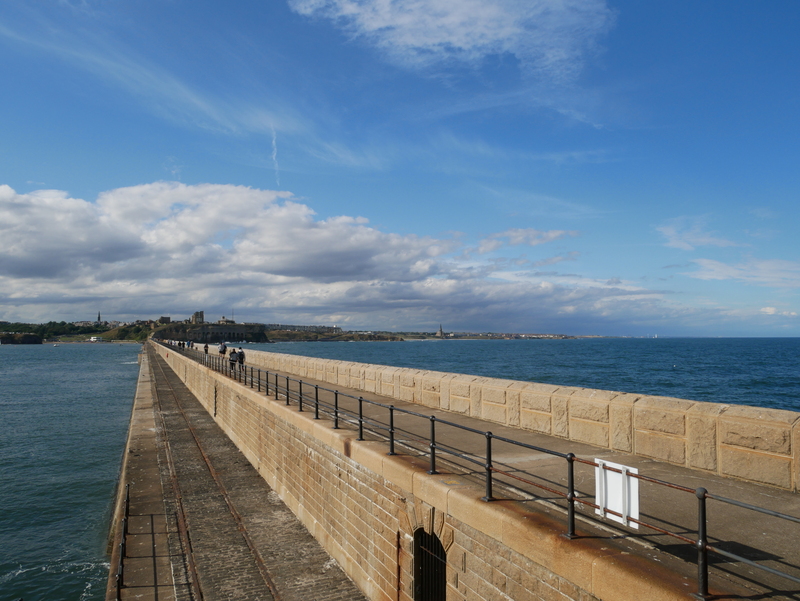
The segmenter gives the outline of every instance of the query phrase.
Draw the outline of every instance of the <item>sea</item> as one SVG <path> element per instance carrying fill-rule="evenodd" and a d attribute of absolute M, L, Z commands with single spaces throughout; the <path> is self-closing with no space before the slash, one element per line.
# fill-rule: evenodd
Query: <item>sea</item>
<path fill-rule="evenodd" d="M 138 344 L 47 344 L 24 346 L 0 346 L 0 601 L 76 600 L 102 601 L 109 569 L 106 551 L 109 523 L 136 385 Z M 800 411 L 800 338 L 579 338 L 573 339 L 469 340 L 429 340 L 394 342 L 307 342 L 240 345 L 246 350 L 257 350 L 527 381 Z"/>

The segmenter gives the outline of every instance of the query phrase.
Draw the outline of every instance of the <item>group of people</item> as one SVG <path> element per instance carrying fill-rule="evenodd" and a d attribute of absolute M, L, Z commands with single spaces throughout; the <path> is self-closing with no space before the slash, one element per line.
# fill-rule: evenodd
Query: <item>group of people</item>
<path fill-rule="evenodd" d="M 240 346 L 237 352 L 236 348 L 231 348 L 228 357 L 230 368 L 232 370 L 236 369 L 237 365 L 239 369 L 244 369 L 245 354 L 242 348 Z M 218 351 L 221 358 L 225 356 L 227 352 L 227 347 L 223 341 L 218 347 Z"/>

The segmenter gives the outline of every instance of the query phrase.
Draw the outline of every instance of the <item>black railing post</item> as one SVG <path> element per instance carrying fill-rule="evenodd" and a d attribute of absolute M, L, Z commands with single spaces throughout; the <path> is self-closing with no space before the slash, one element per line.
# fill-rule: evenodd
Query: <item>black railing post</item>
<path fill-rule="evenodd" d="M 359 434 L 357 440 L 362 441 L 364 440 L 363 431 L 363 398 L 359 397 L 358 401 L 359 415 L 358 419 L 359 427 Z"/>
<path fill-rule="evenodd" d="M 265 383 L 264 382 L 265 389 L 265 396 L 269 396 L 270 392 L 269 379 L 269 372 L 267 369 L 265 372 L 265 379 L 264 377 Z"/>
<path fill-rule="evenodd" d="M 574 463 L 575 457 L 574 453 L 568 453 L 566 458 L 568 463 L 568 490 L 567 494 L 568 508 L 568 530 L 566 536 L 567 538 L 571 539 L 575 538 L 575 499 L 574 476 Z"/>
<path fill-rule="evenodd" d="M 486 458 L 485 469 L 486 473 L 485 490 L 485 495 L 482 499 L 483 501 L 488 502 L 494 500 L 492 492 L 492 473 L 493 469 L 492 462 L 492 432 L 485 432 L 486 444 Z"/>
<path fill-rule="evenodd" d="M 435 424 L 436 420 L 435 416 L 431 415 L 430 418 L 430 441 L 429 445 L 430 457 L 430 468 L 427 474 L 437 474 L 436 467 L 436 455 L 435 448 L 436 450 L 435 431 Z"/>
<path fill-rule="evenodd" d="M 290 403 L 290 397 L 289 393 L 290 389 L 289 387 L 290 385 L 290 380 L 288 374 L 286 377 L 285 375 L 286 387 L 286 405 L 288 406 Z"/>
<path fill-rule="evenodd" d="M 298 397 L 299 411 L 302 412 L 303 410 L 303 381 L 299 379 L 298 384 Z"/>
<path fill-rule="evenodd" d="M 253 369 L 254 368 L 250 367 L 250 387 L 252 390 L 253 386 Z"/>
<path fill-rule="evenodd" d="M 706 500 L 707 490 L 701 487 L 697 489 L 695 493 L 698 499 L 698 539 L 696 544 L 698 553 L 697 563 L 698 571 L 698 591 L 696 597 L 703 599 L 709 598 L 708 585 L 708 548 L 707 529 Z"/>
<path fill-rule="evenodd" d="M 320 419 L 319 416 L 319 386 L 315 384 L 315 414 L 314 419 Z"/>
<path fill-rule="evenodd" d="M 275 377 L 274 390 L 276 402 L 278 399 L 279 394 L 279 390 L 278 377 L 279 379 L 278 373 L 275 373 Z"/>
<path fill-rule="evenodd" d="M 261 375 L 262 371 L 259 367 L 257 370 L 257 378 L 258 376 L 257 383 L 257 392 L 261 393 Z"/>
<path fill-rule="evenodd" d="M 339 423 L 338 406 L 338 391 L 334 391 L 334 424 L 333 429 L 339 429 L 338 421 Z"/>
<path fill-rule="evenodd" d="M 392 404 L 389 408 L 389 451 L 388 455 L 395 455 L 395 439 L 394 416 L 394 407 Z"/>

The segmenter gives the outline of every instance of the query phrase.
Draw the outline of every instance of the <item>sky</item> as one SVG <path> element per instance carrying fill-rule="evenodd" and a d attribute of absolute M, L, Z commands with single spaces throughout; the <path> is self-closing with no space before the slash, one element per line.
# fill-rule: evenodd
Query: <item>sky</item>
<path fill-rule="evenodd" d="M 627 336 L 800 336 L 800 308 L 800 4 L 792 0 L 629 1 L 593 0 L 243 0 L 233 3 L 180 0 L 3 0 L 0 4 L 0 321 L 103 320 L 184 319 L 201 309 L 208 320 L 334 325 L 355 330 L 429 330 Z"/>

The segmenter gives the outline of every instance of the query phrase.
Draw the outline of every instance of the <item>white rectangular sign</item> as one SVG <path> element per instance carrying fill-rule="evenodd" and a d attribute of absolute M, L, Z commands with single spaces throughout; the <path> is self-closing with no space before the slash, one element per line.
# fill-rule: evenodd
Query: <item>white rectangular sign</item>
<path fill-rule="evenodd" d="M 621 523 L 632 528 L 638 529 L 638 524 L 630 522 L 629 518 L 639 519 L 639 501 L 638 478 L 631 477 L 630 474 L 638 474 L 638 469 L 598 459 L 594 460 L 599 465 L 595 468 L 596 486 L 596 503 L 600 507 L 594 511 L 602 516 Z M 621 516 L 607 513 L 607 509 L 621 514 Z M 605 470 L 604 466 L 618 470 L 621 472 Z"/>

